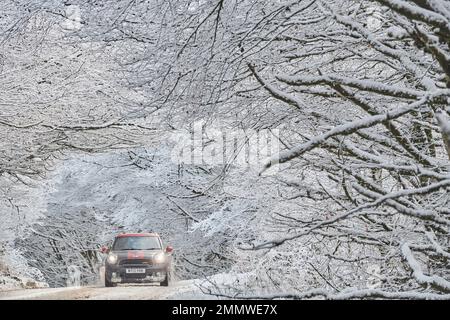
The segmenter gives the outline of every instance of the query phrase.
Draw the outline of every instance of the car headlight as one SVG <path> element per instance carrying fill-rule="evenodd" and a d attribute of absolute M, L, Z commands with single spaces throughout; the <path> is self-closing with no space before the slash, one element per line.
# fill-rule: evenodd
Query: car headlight
<path fill-rule="evenodd" d="M 164 253 L 159 253 L 154 256 L 154 261 L 156 264 L 160 264 L 165 262 L 166 257 L 165 257 Z"/>
<path fill-rule="evenodd" d="M 115 264 L 117 262 L 118 258 L 119 257 L 115 254 L 109 254 L 107 258 L 107 262 L 110 264 Z"/>

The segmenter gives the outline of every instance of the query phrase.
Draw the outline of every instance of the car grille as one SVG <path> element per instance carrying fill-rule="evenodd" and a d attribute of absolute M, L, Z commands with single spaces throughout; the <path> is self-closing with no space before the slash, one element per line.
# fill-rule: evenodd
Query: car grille
<path fill-rule="evenodd" d="M 152 265 L 152 260 L 150 259 L 124 259 L 119 262 L 119 265 Z"/>

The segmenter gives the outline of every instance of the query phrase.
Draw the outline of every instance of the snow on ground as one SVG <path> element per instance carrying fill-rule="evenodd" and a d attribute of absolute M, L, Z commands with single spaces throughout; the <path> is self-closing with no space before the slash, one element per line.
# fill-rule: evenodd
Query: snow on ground
<path fill-rule="evenodd" d="M 0 300 L 31 300 L 35 299 L 66 300 L 126 300 L 131 299 L 135 300 L 166 299 L 172 300 L 175 299 L 214 299 L 214 296 L 204 294 L 198 287 L 199 280 L 186 280 L 175 282 L 168 287 L 160 287 L 159 284 L 141 284 L 133 285 L 125 284 L 112 288 L 108 288 L 100 286 L 72 287 L 51 288 L 41 289 L 9 290 L 0 291 Z"/>
<path fill-rule="evenodd" d="M 119 285 L 113 288 L 107 288 L 100 285 L 95 286 L 50 288 L 40 289 L 14 290 L 8 290 L 0 291 L 0 300 L 7 300 L 11 299 L 18 300 L 48 299 L 53 300 L 125 300 L 129 299 L 138 300 L 161 299 L 176 300 L 199 300 L 223 299 L 223 297 L 207 294 L 208 290 L 214 290 L 216 284 L 220 284 L 222 288 L 236 283 L 236 281 L 243 280 L 245 281 L 246 275 L 233 275 L 222 273 L 203 279 L 196 279 L 179 281 L 175 281 L 168 287 L 161 287 L 157 284 L 138 284 L 134 285 L 126 284 Z"/>

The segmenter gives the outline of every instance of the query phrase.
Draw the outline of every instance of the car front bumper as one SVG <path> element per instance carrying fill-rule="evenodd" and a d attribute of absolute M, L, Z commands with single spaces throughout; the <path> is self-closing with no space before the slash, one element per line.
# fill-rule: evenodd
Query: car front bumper
<path fill-rule="evenodd" d="M 141 265 L 132 266 L 134 265 L 126 265 L 112 266 L 106 265 L 106 276 L 110 282 L 115 283 L 139 283 L 160 282 L 164 281 L 166 277 L 168 270 L 166 265 L 155 266 Z M 127 269 L 135 269 L 133 268 L 145 269 L 145 273 L 126 273 Z"/>

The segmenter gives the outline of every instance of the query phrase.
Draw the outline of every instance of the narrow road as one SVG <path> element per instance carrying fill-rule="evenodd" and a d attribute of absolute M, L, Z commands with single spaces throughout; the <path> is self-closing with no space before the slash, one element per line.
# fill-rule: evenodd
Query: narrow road
<path fill-rule="evenodd" d="M 110 288 L 99 286 L 94 286 L 74 288 L 55 288 L 33 289 L 27 289 L 4 291 L 0 291 L 0 300 L 130 300 L 128 299 L 137 300 L 168 299 L 172 296 L 194 290 L 194 280 L 187 280 L 175 282 L 168 287 L 162 287 L 156 284 L 140 285 L 120 285 L 116 287 Z"/>

